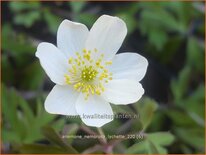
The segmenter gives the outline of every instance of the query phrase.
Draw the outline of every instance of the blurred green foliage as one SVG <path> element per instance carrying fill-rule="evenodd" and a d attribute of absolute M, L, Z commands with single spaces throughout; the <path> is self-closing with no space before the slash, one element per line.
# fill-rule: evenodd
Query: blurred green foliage
<path fill-rule="evenodd" d="M 168 153 L 166 149 L 164 147 L 169 145 L 174 141 L 174 137 L 171 133 L 167 132 L 157 132 L 155 133 L 147 134 L 145 140 L 137 143 L 128 148 L 126 152 L 128 154 L 135 154 L 139 153 L 146 154 L 166 154 Z"/>
<path fill-rule="evenodd" d="M 2 112 L 5 119 L 3 131 L 3 138 L 5 142 L 20 143 L 30 143 L 43 139 L 43 135 L 41 133 L 41 127 L 45 125 L 49 124 L 56 129 L 59 130 L 62 128 L 64 123 L 65 123 L 63 119 L 58 119 L 60 120 L 54 121 L 56 117 L 47 113 L 45 113 L 43 106 L 39 98 L 35 104 L 33 103 L 35 107 L 35 108 L 32 109 L 29 103 L 25 100 L 13 89 L 9 90 L 3 84 L 2 86 L 3 93 L 2 96 Z M 35 111 L 32 110 L 34 109 Z"/>
<path fill-rule="evenodd" d="M 174 76 L 170 77 L 168 86 L 169 88 L 167 100 L 158 102 L 148 96 L 143 97 L 139 102 L 128 106 L 111 106 L 116 114 L 139 114 L 140 118 L 130 119 L 116 119 L 103 127 L 104 134 L 140 134 L 144 135 L 144 139 L 110 140 L 108 144 L 113 148 L 113 153 L 145 153 L 149 154 L 154 153 L 166 154 L 167 153 L 204 153 L 205 142 L 204 137 L 205 122 L 204 117 L 205 90 L 204 75 L 205 70 L 204 21 L 204 3 L 200 2 L 183 2 L 177 1 L 169 2 L 122 2 L 123 4 L 113 2 L 53 2 L 49 3 L 36 1 L 32 2 L 21 2 L 14 1 L 10 2 L 4 2 L 2 6 L 6 8 L 2 13 L 3 18 L 2 27 L 2 53 L 1 57 L 2 69 L 2 81 L 1 95 L 3 126 L 2 125 L 3 152 L 9 153 L 108 153 L 108 148 L 96 140 L 92 139 L 65 139 L 61 138 L 61 134 L 70 135 L 96 133 L 96 129 L 82 125 L 80 119 L 67 118 L 49 114 L 43 109 L 43 102 L 48 91 L 51 87 L 38 61 L 34 56 L 38 43 L 42 40 L 52 42 L 55 37 L 57 29 L 61 21 L 66 18 L 83 23 L 90 28 L 97 18 L 104 13 L 108 14 L 115 15 L 123 19 L 127 23 L 128 30 L 127 45 L 135 51 L 138 46 L 144 46 L 142 50 L 147 57 L 152 60 L 166 70 Z M 105 6 L 110 8 L 110 11 L 104 10 Z M 155 89 L 160 93 L 165 90 Z M 138 43 L 136 37 L 143 42 Z M 152 77 L 147 79 L 154 82 Z"/>

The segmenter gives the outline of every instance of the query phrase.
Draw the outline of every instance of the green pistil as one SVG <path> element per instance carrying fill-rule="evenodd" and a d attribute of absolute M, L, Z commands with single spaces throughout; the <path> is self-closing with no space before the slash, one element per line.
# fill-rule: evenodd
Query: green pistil
<path fill-rule="evenodd" d="M 83 80 L 88 82 L 94 80 L 96 77 L 98 73 L 92 66 L 87 67 L 86 65 L 82 71 L 81 77 L 82 79 Z"/>

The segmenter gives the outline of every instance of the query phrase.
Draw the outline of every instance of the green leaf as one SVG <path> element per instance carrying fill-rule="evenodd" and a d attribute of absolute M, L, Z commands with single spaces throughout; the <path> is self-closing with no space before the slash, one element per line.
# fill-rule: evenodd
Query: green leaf
<path fill-rule="evenodd" d="M 65 124 L 65 120 L 61 118 L 62 119 L 59 119 L 55 121 L 54 120 L 51 124 L 50 122 L 52 128 L 56 130 L 56 131 L 60 131 L 64 126 Z"/>
<path fill-rule="evenodd" d="M 12 56 L 19 59 L 19 57 L 22 57 L 22 54 L 34 54 L 34 53 L 36 49 L 31 43 L 27 37 L 25 35 L 17 33 L 12 29 L 10 25 L 6 24 L 2 26 L 2 49 L 8 52 L 11 52 Z M 9 37 L 9 45 L 7 42 Z M 21 60 L 24 58 L 20 59 Z"/>
<path fill-rule="evenodd" d="M 55 131 L 60 131 L 64 127 L 66 120 L 62 117 L 58 118 L 58 115 L 54 115 L 46 112 L 44 106 L 44 102 L 45 98 L 38 98 L 37 101 L 36 113 L 36 117 L 34 121 L 34 124 L 36 124 L 37 128 L 41 129 L 37 132 L 40 133 L 42 133 L 42 127 L 44 127 L 44 126 L 49 124 L 54 130 L 55 128 Z"/>
<path fill-rule="evenodd" d="M 147 139 L 148 143 L 148 150 L 149 154 L 158 154 L 159 153 L 157 148 L 156 145 L 152 144 L 154 143 L 152 142 L 148 140 Z"/>
<path fill-rule="evenodd" d="M 34 118 L 34 115 L 32 110 L 28 103 L 29 102 L 25 102 L 27 101 L 22 98 L 23 97 L 18 96 L 17 100 L 15 101 L 19 103 L 20 108 L 24 113 L 25 117 L 28 119 L 28 123 L 33 122 Z"/>
<path fill-rule="evenodd" d="M 19 25 L 23 25 L 28 28 L 32 26 L 34 23 L 35 22 L 41 18 L 41 16 L 40 12 L 36 11 L 30 11 L 32 12 L 25 13 L 21 13 L 16 15 L 14 19 L 14 22 Z"/>
<path fill-rule="evenodd" d="M 57 32 L 58 27 L 62 20 L 60 17 L 52 13 L 51 13 L 49 9 L 44 9 L 43 16 L 44 14 L 44 18 L 47 23 L 47 25 L 51 33 L 56 34 Z"/>
<path fill-rule="evenodd" d="M 58 130 L 64 124 L 64 120 L 60 119 L 54 121 L 55 117 L 55 115 L 51 115 L 45 112 L 43 108 L 43 104 L 39 104 L 37 103 L 38 106 L 41 111 L 36 116 L 35 114 L 28 102 L 24 99 L 13 89 L 7 89 L 2 83 L 2 103 L 3 121 L 5 122 L 2 127 L 3 127 L 3 131 L 4 131 L 2 136 L 4 141 L 9 142 L 13 144 L 18 143 L 31 143 L 38 140 L 42 140 L 43 136 L 40 131 L 41 127 L 46 125 L 50 123 L 51 125 L 55 125 L 55 128 Z M 32 135 L 31 133 L 32 130 Z"/>
<path fill-rule="evenodd" d="M 193 66 L 196 71 L 197 69 L 197 72 L 202 72 L 200 73 L 204 74 L 205 68 L 204 54 L 205 54 L 204 50 L 204 46 L 201 46 L 201 44 L 198 40 L 197 38 L 191 37 L 188 39 L 187 46 L 187 64 L 191 66 L 192 68 Z"/>
<path fill-rule="evenodd" d="M 5 123 L 3 124 L 4 134 L 5 134 L 3 137 L 5 141 L 11 140 L 10 138 L 6 136 L 7 134 L 12 132 L 12 134 L 17 135 L 15 139 L 12 139 L 12 143 L 13 142 L 19 143 L 25 140 L 26 134 L 24 129 L 26 128 L 25 124 L 22 120 L 21 112 L 18 108 L 19 101 L 24 100 L 20 98 L 12 88 L 12 90 L 8 90 L 3 84 L 2 86 L 2 107 L 2 111 L 4 120 L 7 122 L 7 126 Z M 9 124 L 10 128 L 6 128 Z"/>
<path fill-rule="evenodd" d="M 199 150 L 204 150 L 205 143 L 205 139 L 203 138 L 204 136 L 204 128 L 175 128 L 175 131 L 178 137 L 183 140 L 183 141 L 191 146 L 192 146 Z"/>
<path fill-rule="evenodd" d="M 125 105 L 117 105 L 111 104 L 113 110 L 115 114 L 121 113 L 125 114 L 136 115 L 135 113 L 129 106 Z"/>
<path fill-rule="evenodd" d="M 170 36 L 168 39 L 168 40 L 163 47 L 163 49 L 161 53 L 153 52 L 154 51 L 151 46 L 150 52 L 151 50 L 151 54 L 155 55 L 158 59 L 161 59 L 161 61 L 163 64 L 167 64 L 171 63 L 174 59 L 176 55 L 176 54 L 178 51 L 183 42 L 183 37 L 179 36 Z M 164 53 L 164 49 L 167 49 L 166 53 L 165 51 Z"/>
<path fill-rule="evenodd" d="M 2 68 L 2 72 L 4 72 L 4 74 L 2 74 L 2 80 L 3 82 L 8 84 L 11 85 L 14 83 L 13 78 L 14 76 L 13 67 L 9 61 L 9 57 L 6 55 L 2 53 L 1 58 Z"/>
<path fill-rule="evenodd" d="M 35 154 L 59 154 L 57 153 L 61 154 L 64 154 L 68 153 L 68 152 L 60 148 L 61 147 L 47 145 L 39 144 L 25 144 L 23 145 L 19 148 L 21 153 L 24 154 L 32 154 L 30 153 Z"/>
<path fill-rule="evenodd" d="M 156 145 L 156 148 L 158 152 L 158 154 L 168 154 L 167 148 L 166 150 L 164 147 L 163 147 Z"/>
<path fill-rule="evenodd" d="M 102 127 L 103 131 L 104 131 L 105 135 L 109 135 L 116 134 L 120 132 L 121 132 L 121 128 L 120 126 L 122 125 L 121 121 L 123 120 L 117 118 L 115 119 L 114 117 L 114 121 L 113 119 L 112 123 L 108 123 Z M 120 128 L 116 128 L 116 127 L 120 127 Z"/>
<path fill-rule="evenodd" d="M 67 136 L 68 134 L 68 136 L 71 135 L 76 135 L 77 131 L 78 131 L 79 127 L 78 125 L 73 123 L 73 124 L 66 125 L 64 128 L 63 135 Z M 72 138 L 66 138 L 67 142 L 71 144 L 74 139 Z"/>
<path fill-rule="evenodd" d="M 165 111 L 166 110 L 161 107 L 158 111 L 159 112 L 156 112 L 152 119 L 152 122 L 150 124 L 150 130 L 153 131 L 161 131 L 163 126 L 164 126 L 165 122 L 169 118 L 165 117 L 165 113 L 164 113 Z"/>
<path fill-rule="evenodd" d="M 9 5 L 10 9 L 14 12 L 15 16 L 14 17 L 14 21 L 16 24 L 23 25 L 28 28 L 29 27 L 31 27 L 35 21 L 39 20 L 41 18 L 41 14 L 39 10 L 40 10 L 40 2 L 27 2 L 29 3 L 21 2 L 10 2 Z"/>
<path fill-rule="evenodd" d="M 191 19 L 195 18 L 194 15 L 196 12 L 193 7 L 194 4 L 192 3 L 188 3 L 186 4 L 183 2 L 176 3 L 175 1 L 169 1 L 171 2 L 167 3 L 167 8 L 169 8 L 172 12 L 173 14 L 177 16 L 178 21 L 181 22 L 182 26 L 183 24 L 185 29 L 186 29 L 188 24 L 190 24 L 191 20 Z"/>
<path fill-rule="evenodd" d="M 154 142 L 147 139 L 144 140 L 133 145 L 127 149 L 125 153 L 128 154 L 167 154 L 167 150 L 163 147 L 160 145 L 154 143 Z"/>
<path fill-rule="evenodd" d="M 139 142 L 134 144 L 128 148 L 125 152 L 125 154 L 132 154 L 139 153 L 144 154 L 148 152 L 147 148 L 146 147 L 148 142 L 144 140 L 144 141 Z"/>
<path fill-rule="evenodd" d="M 205 89 L 204 84 L 200 84 L 197 88 L 197 89 L 193 91 L 190 95 L 190 96 L 185 99 L 184 98 L 184 103 L 182 104 L 187 105 L 185 108 L 188 113 L 191 117 L 192 114 L 193 116 L 196 115 L 196 119 L 194 118 L 196 122 L 202 126 L 204 126 L 204 121 L 205 111 L 204 107 L 205 101 Z"/>
<path fill-rule="evenodd" d="M 22 71 L 23 79 L 21 82 L 21 87 L 25 89 L 34 90 L 38 89 L 43 83 L 45 75 L 43 70 L 40 66 L 39 62 L 38 61 L 34 61 L 34 62 L 30 64 Z"/>
<path fill-rule="evenodd" d="M 90 28 L 91 28 L 93 24 L 97 19 L 97 15 L 89 13 L 85 13 L 87 12 L 79 14 L 74 17 L 75 20 L 85 24 L 86 25 Z"/>
<path fill-rule="evenodd" d="M 132 146 L 127 149 L 125 153 L 128 154 L 137 154 L 135 153 L 145 154 L 149 153 L 150 154 L 167 154 L 167 150 L 163 147 L 169 145 L 174 141 L 174 136 L 172 134 L 165 132 L 159 132 L 157 133 L 153 133 L 147 134 L 143 141 L 141 141 L 132 145 Z"/>
<path fill-rule="evenodd" d="M 145 130 L 149 125 L 152 120 L 154 112 L 157 108 L 158 107 L 157 103 L 153 100 L 149 98 L 143 98 L 141 101 L 135 104 L 136 108 L 139 113 L 140 117 L 140 120 L 143 126 L 143 130 Z"/>
<path fill-rule="evenodd" d="M 19 142 L 18 143 L 22 142 L 21 137 L 20 137 L 18 133 L 17 135 L 17 133 L 10 130 L 5 129 L 4 125 L 3 127 L 2 132 L 2 139 L 4 143 L 11 143 L 15 142 L 15 143 Z"/>
<path fill-rule="evenodd" d="M 165 111 L 165 114 L 170 117 L 170 119 L 174 122 L 172 123 L 176 126 L 186 126 L 184 127 L 188 126 L 192 126 L 196 125 L 195 121 L 191 118 L 189 117 L 187 113 L 183 110 L 171 109 L 169 109 Z"/>
<path fill-rule="evenodd" d="M 85 1 L 81 1 L 75 2 L 76 1 L 71 1 L 69 2 L 73 12 L 76 13 L 80 13 L 84 6 L 85 6 L 86 2 Z"/>
<path fill-rule="evenodd" d="M 54 121 L 52 120 L 56 119 L 56 116 L 48 113 L 45 111 L 44 107 L 43 103 L 44 104 L 42 99 L 40 98 L 38 98 L 37 101 L 36 106 L 37 104 L 36 110 L 37 108 L 36 113 L 36 118 L 34 124 L 38 124 L 37 125 L 42 127 L 43 126 L 46 124 L 49 124 L 47 123 Z"/>
<path fill-rule="evenodd" d="M 158 8 L 147 9 L 143 10 L 141 14 L 141 19 L 144 20 L 148 21 L 152 23 L 156 24 L 156 28 L 157 27 L 157 24 L 161 30 L 161 28 L 168 30 L 166 31 L 176 31 L 181 33 L 185 31 L 183 25 L 181 25 L 181 23 L 177 21 L 175 17 L 165 9 L 162 7 Z M 150 27 L 153 26 L 152 24 Z"/>
<path fill-rule="evenodd" d="M 43 126 L 42 131 L 44 135 L 48 140 L 64 149 L 69 153 L 79 153 L 70 145 L 65 143 L 57 133 L 52 128 L 47 126 L 48 127 L 44 127 Z"/>
<path fill-rule="evenodd" d="M 186 154 L 192 154 L 193 152 L 191 147 L 185 144 L 183 145 L 180 146 L 180 147 L 183 153 Z"/>
<path fill-rule="evenodd" d="M 28 10 L 39 9 L 40 7 L 40 2 L 36 1 L 32 1 L 31 3 L 31 1 L 26 3 L 25 2 L 17 1 L 19 2 L 15 1 L 11 1 L 9 4 L 10 9 L 15 12 L 19 12 L 24 10 Z"/>
<path fill-rule="evenodd" d="M 171 88 L 175 101 L 176 104 L 181 104 L 181 102 L 179 102 L 184 96 L 186 93 L 188 89 L 190 77 L 191 72 L 191 68 L 189 66 L 185 66 L 179 74 L 178 79 L 172 81 L 171 86 Z"/>
<path fill-rule="evenodd" d="M 129 128 L 131 131 L 132 132 L 141 132 L 143 129 L 143 125 L 140 120 L 141 119 L 132 119 L 131 122 L 132 122 L 130 127 L 126 127 Z M 126 124 L 124 125 L 126 126 Z"/>
<path fill-rule="evenodd" d="M 156 145 L 167 146 L 171 144 L 174 140 L 175 139 L 173 135 L 171 133 L 167 132 L 156 132 L 158 133 L 153 133 L 147 134 L 147 139 L 148 139 Z"/>
<path fill-rule="evenodd" d="M 149 34 L 149 42 L 154 45 L 157 50 L 160 51 L 164 48 L 163 47 L 168 40 L 168 38 L 167 34 L 163 31 L 159 29 L 155 29 L 157 30 L 151 30 Z"/>

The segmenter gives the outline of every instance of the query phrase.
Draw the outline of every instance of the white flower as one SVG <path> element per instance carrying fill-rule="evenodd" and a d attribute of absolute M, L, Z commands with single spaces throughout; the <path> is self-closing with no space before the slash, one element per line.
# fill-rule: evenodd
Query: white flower
<path fill-rule="evenodd" d="M 96 21 L 90 31 L 88 29 L 85 25 L 67 20 L 64 20 L 59 26 L 57 34 L 57 47 L 52 44 L 44 42 L 38 45 L 36 55 L 39 59 L 42 66 L 49 77 L 56 84 L 46 99 L 45 106 L 46 111 L 53 114 L 72 115 L 80 115 L 81 119 L 86 125 L 99 127 L 113 120 L 112 119 L 113 112 L 109 102 L 118 105 L 123 105 L 133 103 L 139 100 L 144 93 L 144 90 L 139 82 L 144 76 L 147 69 L 148 63 L 146 59 L 138 54 L 134 53 L 124 53 L 115 55 L 120 47 L 126 35 L 127 31 L 126 24 L 119 18 L 106 15 L 103 15 Z M 97 116 L 97 115 L 102 117 L 95 117 L 91 118 L 90 116 Z"/>

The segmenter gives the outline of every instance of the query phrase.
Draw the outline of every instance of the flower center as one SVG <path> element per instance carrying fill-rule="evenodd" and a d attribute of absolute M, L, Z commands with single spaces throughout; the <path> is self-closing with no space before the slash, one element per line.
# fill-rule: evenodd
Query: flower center
<path fill-rule="evenodd" d="M 109 73 L 107 66 L 112 64 L 112 62 L 110 61 L 104 61 L 104 55 L 99 53 L 95 48 L 94 51 L 88 51 L 84 48 L 81 53 L 77 52 L 76 53 L 76 58 L 70 57 L 68 62 L 70 67 L 69 66 L 68 72 L 65 76 L 66 83 L 73 86 L 73 87 L 76 91 L 81 92 L 85 94 L 85 99 L 88 99 L 89 95 L 92 94 L 101 95 L 101 93 L 105 90 L 104 85 L 110 81 L 108 80 L 112 80 L 112 73 Z"/>
<path fill-rule="evenodd" d="M 87 67 L 86 65 L 85 68 L 82 70 L 81 77 L 83 80 L 88 82 L 94 80 L 96 77 L 98 73 L 92 66 Z"/>

